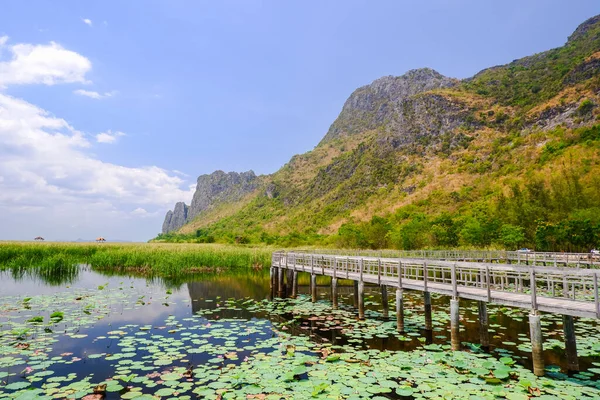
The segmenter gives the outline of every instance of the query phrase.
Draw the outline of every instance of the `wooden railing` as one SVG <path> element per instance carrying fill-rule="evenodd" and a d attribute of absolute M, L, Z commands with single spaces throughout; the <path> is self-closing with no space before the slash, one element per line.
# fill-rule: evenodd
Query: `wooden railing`
<path fill-rule="evenodd" d="M 363 250 L 322 249 L 316 250 L 296 250 L 300 253 L 346 256 L 363 256 L 368 257 L 391 258 L 430 259 L 453 261 L 463 261 L 509 263 L 532 265 L 559 266 L 578 266 L 600 268 L 600 254 L 585 253 L 543 252 L 525 251 L 479 250 Z"/>
<path fill-rule="evenodd" d="M 570 268 L 549 266 L 505 264 L 486 262 L 437 260 L 422 258 L 393 258 L 289 252 L 280 251 L 272 255 L 272 266 L 339 278 L 361 281 L 400 288 L 412 289 L 439 293 L 456 297 L 460 297 L 569 315 L 600 318 L 600 308 L 598 288 L 598 270 L 587 268 Z"/>

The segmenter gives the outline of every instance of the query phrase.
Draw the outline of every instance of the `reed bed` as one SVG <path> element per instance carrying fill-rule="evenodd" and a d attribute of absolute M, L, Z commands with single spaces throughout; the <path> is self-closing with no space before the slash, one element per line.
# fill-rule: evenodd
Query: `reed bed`
<path fill-rule="evenodd" d="M 0 271 L 5 270 L 21 271 L 32 268 L 40 270 L 69 268 L 78 264 L 89 264 L 93 269 L 149 272 L 164 276 L 182 273 L 204 271 L 214 268 L 241 268 L 252 267 L 258 269 L 269 266 L 274 249 L 266 247 L 252 247 L 215 244 L 128 243 L 62 243 L 0 242 Z"/>

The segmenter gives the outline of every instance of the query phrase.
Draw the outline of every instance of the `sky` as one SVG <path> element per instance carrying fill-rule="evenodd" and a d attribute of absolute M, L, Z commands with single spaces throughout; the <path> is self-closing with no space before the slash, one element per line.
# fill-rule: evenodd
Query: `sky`
<path fill-rule="evenodd" d="M 413 68 L 430 67 L 447 76 L 465 79 L 482 69 L 562 45 L 579 24 L 600 12 L 598 0 L 416 1 L 385 0 L 291 1 L 258 1 L 106 0 L 101 2 L 5 0 L 0 15 L 0 240 L 30 240 L 39 235 L 49 240 L 93 239 L 99 235 L 114 240 L 146 241 L 160 232 L 165 213 L 178 201 L 190 202 L 197 176 L 217 170 L 273 174 L 294 155 L 311 150 L 325 134 L 353 90 L 385 75 L 400 75 Z"/>

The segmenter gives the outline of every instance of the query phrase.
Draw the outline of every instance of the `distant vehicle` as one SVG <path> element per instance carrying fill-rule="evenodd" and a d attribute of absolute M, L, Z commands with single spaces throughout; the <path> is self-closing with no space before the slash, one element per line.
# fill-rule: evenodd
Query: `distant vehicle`
<path fill-rule="evenodd" d="M 517 252 L 524 253 L 530 253 L 531 251 L 530 249 L 526 248 L 520 248 L 522 249 L 518 249 Z"/>
<path fill-rule="evenodd" d="M 98 237 L 97 239 L 96 237 L 96 242 L 104 242 L 107 240 L 103 237 Z"/>
<path fill-rule="evenodd" d="M 594 249 L 593 249 L 589 252 L 593 255 L 600 255 L 600 250 Z"/>
<path fill-rule="evenodd" d="M 36 237 L 33 239 L 36 241 L 44 241 L 44 238 L 40 236 Z"/>

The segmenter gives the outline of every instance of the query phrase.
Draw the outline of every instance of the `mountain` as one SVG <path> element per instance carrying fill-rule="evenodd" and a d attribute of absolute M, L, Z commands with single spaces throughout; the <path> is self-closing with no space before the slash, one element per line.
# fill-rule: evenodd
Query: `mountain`
<path fill-rule="evenodd" d="M 376 248 L 383 247 L 414 248 L 424 247 L 485 246 L 511 247 L 522 245 L 544 249 L 587 249 L 600 244 L 600 108 L 600 15 L 581 24 L 563 46 L 484 70 L 470 78 L 461 80 L 446 77 L 429 68 L 412 70 L 399 77 L 386 76 L 354 91 L 320 143 L 311 151 L 294 157 L 278 171 L 270 175 L 256 176 L 250 171 L 242 174 L 218 172 L 200 177 L 191 207 L 178 203 L 174 211 L 167 214 L 159 240 L 266 242 L 288 246 L 310 244 Z"/>
<path fill-rule="evenodd" d="M 253 171 L 249 171 L 241 173 L 233 172 L 226 173 L 219 170 L 211 174 L 199 176 L 195 192 L 190 207 L 182 202 L 177 202 L 173 211 L 168 211 L 163 224 L 162 232 L 166 233 L 177 230 L 195 219 L 199 214 L 204 213 L 223 203 L 233 203 L 241 200 L 247 194 L 256 189 L 257 185 L 257 178 Z"/>

